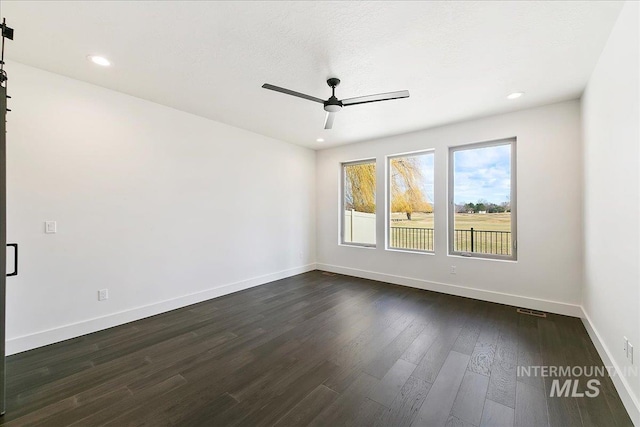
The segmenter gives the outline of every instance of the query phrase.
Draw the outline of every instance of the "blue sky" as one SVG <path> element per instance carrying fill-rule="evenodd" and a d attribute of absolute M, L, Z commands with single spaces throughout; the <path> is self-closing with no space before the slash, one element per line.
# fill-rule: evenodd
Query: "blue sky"
<path fill-rule="evenodd" d="M 511 168 L 511 145 L 506 145 L 495 146 L 475 149 L 454 151 L 454 169 L 455 173 L 454 186 L 454 203 L 459 204 L 471 202 L 475 203 L 482 199 L 492 203 L 499 204 L 509 200 L 511 180 L 510 172 Z"/>
<path fill-rule="evenodd" d="M 424 155 L 418 156 L 419 161 L 418 162 L 423 173 L 423 181 L 421 187 L 421 189 L 427 198 L 427 201 L 433 205 L 434 197 L 434 153 L 429 153 Z"/>

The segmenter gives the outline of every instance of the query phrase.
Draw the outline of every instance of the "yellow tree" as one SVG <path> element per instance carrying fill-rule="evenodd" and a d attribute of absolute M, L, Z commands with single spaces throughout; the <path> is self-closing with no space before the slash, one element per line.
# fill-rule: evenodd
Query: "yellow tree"
<path fill-rule="evenodd" d="M 345 197 L 346 201 L 346 208 L 360 212 L 371 213 L 375 213 L 375 188 L 376 184 L 375 167 L 375 163 L 350 164 L 345 167 L 346 191 Z"/>
<path fill-rule="evenodd" d="M 391 159 L 391 212 L 402 212 L 407 215 L 407 219 L 411 220 L 411 216 L 413 212 L 433 212 L 433 207 L 427 200 L 423 192 L 420 187 L 424 181 L 424 177 L 418 161 L 418 157 L 413 156 Z"/>
<path fill-rule="evenodd" d="M 404 212 L 410 221 L 412 212 L 433 212 L 433 207 L 428 201 L 420 187 L 424 179 L 417 157 L 392 158 L 391 165 L 391 212 Z M 346 208 L 362 212 L 375 213 L 375 200 L 376 172 L 374 163 L 351 164 L 345 167 L 346 191 Z"/>

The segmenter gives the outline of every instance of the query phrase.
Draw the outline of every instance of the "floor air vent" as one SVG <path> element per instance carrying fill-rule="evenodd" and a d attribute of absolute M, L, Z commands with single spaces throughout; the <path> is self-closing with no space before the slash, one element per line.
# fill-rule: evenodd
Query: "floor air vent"
<path fill-rule="evenodd" d="M 521 308 L 517 308 L 517 312 L 521 314 L 524 314 L 539 317 L 544 318 L 548 317 L 546 313 L 528 309 Z"/>
<path fill-rule="evenodd" d="M 323 275 L 330 276 L 336 276 L 336 274 L 334 273 L 328 272 L 324 271 L 326 272 L 322 272 Z"/>

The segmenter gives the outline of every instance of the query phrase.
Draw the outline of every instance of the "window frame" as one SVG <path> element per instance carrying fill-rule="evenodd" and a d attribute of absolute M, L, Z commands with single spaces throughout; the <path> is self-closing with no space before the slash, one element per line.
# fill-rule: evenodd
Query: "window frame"
<path fill-rule="evenodd" d="M 448 216 L 448 255 L 480 259 L 487 259 L 509 261 L 517 261 L 517 137 L 509 137 L 509 138 L 451 146 L 448 147 L 448 183 L 447 187 L 449 203 Z M 455 209 L 454 192 L 455 182 L 454 177 L 455 173 L 454 168 L 454 153 L 460 151 L 491 147 L 503 145 L 511 145 L 511 151 L 510 162 L 511 170 L 510 198 L 511 212 L 511 255 L 489 254 L 473 252 L 454 251 Z"/>
<path fill-rule="evenodd" d="M 346 188 L 346 180 L 345 167 L 353 165 L 373 163 L 375 165 L 376 175 L 376 187 L 374 193 L 377 197 L 378 185 L 377 177 L 378 171 L 377 159 L 375 157 L 351 161 L 340 162 L 340 190 L 339 195 L 340 199 L 339 204 L 339 220 L 340 224 L 339 229 L 339 245 L 354 247 L 369 248 L 376 248 L 378 242 L 377 225 L 378 217 L 377 213 L 378 207 L 378 203 L 376 199 L 376 222 L 375 230 L 376 228 L 375 243 L 373 244 L 348 242 L 345 241 L 345 216 L 346 208 L 345 204 Z"/>
<path fill-rule="evenodd" d="M 424 254 L 435 254 L 435 228 L 435 207 L 436 203 L 435 168 L 435 148 L 428 148 L 430 149 L 419 150 L 389 155 L 385 155 L 385 214 L 384 218 L 385 222 L 385 250 L 389 251 L 404 252 Z M 434 192 L 433 197 L 434 218 L 433 239 L 433 250 L 421 250 L 417 249 L 392 247 L 390 244 L 391 214 L 391 206 L 392 202 L 391 197 L 391 162 L 393 158 L 414 156 L 424 154 L 432 154 L 434 157 L 434 174 L 433 178 L 434 182 L 433 187 Z"/>

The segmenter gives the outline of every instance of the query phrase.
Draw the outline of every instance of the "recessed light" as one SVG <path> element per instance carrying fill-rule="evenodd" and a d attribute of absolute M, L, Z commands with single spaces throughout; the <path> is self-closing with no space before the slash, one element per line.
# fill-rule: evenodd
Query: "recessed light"
<path fill-rule="evenodd" d="M 94 63 L 101 66 L 110 66 L 111 64 L 109 60 L 101 56 L 93 55 L 89 55 L 87 58 Z"/>
<path fill-rule="evenodd" d="M 316 141 L 317 142 L 322 143 L 320 142 L 324 142 L 324 139 L 322 138 L 317 138 Z"/>
<path fill-rule="evenodd" d="M 524 92 L 513 92 L 506 97 L 509 99 L 516 99 L 522 97 L 524 94 Z"/>

